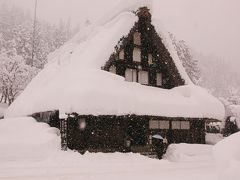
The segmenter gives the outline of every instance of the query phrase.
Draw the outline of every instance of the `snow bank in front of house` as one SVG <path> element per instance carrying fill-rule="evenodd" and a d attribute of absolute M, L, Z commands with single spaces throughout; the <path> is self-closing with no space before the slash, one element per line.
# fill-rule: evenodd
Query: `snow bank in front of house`
<path fill-rule="evenodd" d="M 221 180 L 229 179 L 234 180 L 239 180 L 240 174 L 240 132 L 238 132 L 224 139 L 214 146 L 214 155 L 216 163 L 217 166 L 219 171 L 220 177 Z"/>
<path fill-rule="evenodd" d="M 205 135 L 206 140 L 206 144 L 209 144 L 214 145 L 221 141 L 223 138 L 223 134 L 217 133 L 206 133 L 206 137 Z"/>
<path fill-rule="evenodd" d="M 0 162 L 13 161 L 23 161 L 42 160 L 52 154 L 60 150 L 60 137 L 56 134 L 58 134 L 58 130 L 54 128 L 50 128 L 48 124 L 42 123 L 37 123 L 36 120 L 30 117 L 25 117 L 21 118 L 4 119 L 0 120 Z"/>
<path fill-rule="evenodd" d="M 166 154 L 164 155 L 164 159 L 166 159 L 173 162 L 177 162 L 194 161 L 205 161 L 212 160 L 212 150 L 213 146 L 212 145 L 198 144 L 188 144 L 182 143 L 180 144 L 170 144 L 168 147 Z"/>
<path fill-rule="evenodd" d="M 46 66 L 28 86 L 25 90 L 10 107 L 6 114 L 7 117 L 24 116 L 38 112 L 42 112 L 52 110 L 59 110 L 63 113 L 77 112 L 79 114 L 104 115 L 125 115 L 129 114 L 162 116 L 173 117 L 183 117 L 206 118 L 223 119 L 224 115 L 224 107 L 218 100 L 209 94 L 203 89 L 192 84 L 185 86 L 179 87 L 169 90 L 145 86 L 135 83 L 126 82 L 123 77 L 117 76 L 108 72 L 101 70 L 101 68 L 107 61 L 114 50 L 115 46 L 123 35 L 127 35 L 138 19 L 133 13 L 125 12 L 119 15 L 109 22 L 103 25 L 96 27 L 88 27 L 86 32 L 81 35 L 78 35 L 68 43 L 50 56 L 51 60 Z M 182 67 L 180 63 L 176 66 Z"/>

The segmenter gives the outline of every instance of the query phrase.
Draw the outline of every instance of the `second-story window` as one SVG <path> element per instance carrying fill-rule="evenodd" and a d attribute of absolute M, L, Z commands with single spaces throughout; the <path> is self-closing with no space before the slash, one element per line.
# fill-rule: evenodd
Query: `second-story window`
<path fill-rule="evenodd" d="M 131 69 L 127 68 L 125 72 L 125 80 L 129 82 L 137 82 L 137 73 L 136 69 Z"/>
<path fill-rule="evenodd" d="M 133 61 L 136 62 L 141 62 L 141 52 L 139 48 L 134 48 L 133 51 Z"/>

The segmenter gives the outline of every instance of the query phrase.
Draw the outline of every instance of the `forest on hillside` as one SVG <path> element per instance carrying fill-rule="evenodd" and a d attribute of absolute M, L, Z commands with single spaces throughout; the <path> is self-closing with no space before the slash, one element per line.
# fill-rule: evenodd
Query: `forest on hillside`
<path fill-rule="evenodd" d="M 3 3 L 4 4 L 0 4 L 0 95 L 0 102 L 11 104 L 14 100 L 30 81 L 44 66 L 47 62 L 47 58 L 49 54 L 61 46 L 75 34 L 78 30 L 71 27 L 70 21 L 66 22 L 59 20 L 59 24 L 51 24 L 42 20 L 35 20 L 35 25 L 31 14 L 17 7 Z"/>

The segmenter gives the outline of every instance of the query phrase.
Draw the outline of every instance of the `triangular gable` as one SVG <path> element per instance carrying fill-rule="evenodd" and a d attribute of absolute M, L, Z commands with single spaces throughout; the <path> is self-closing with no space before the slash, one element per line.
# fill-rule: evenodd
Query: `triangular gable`
<path fill-rule="evenodd" d="M 184 78 L 182 78 L 172 57 L 156 30 L 154 26 L 151 22 L 151 15 L 149 10 L 145 7 L 139 9 L 136 13 L 138 15 L 139 19 L 126 37 L 122 37 L 119 41 L 118 45 L 115 47 L 116 51 L 110 57 L 109 61 L 105 64 L 104 69 L 108 71 L 112 71 L 112 69 L 115 69 L 115 73 L 126 78 L 127 78 L 129 69 L 134 72 L 132 81 L 140 82 L 139 78 L 141 72 L 148 72 L 147 79 L 148 83 L 143 82 L 146 85 L 168 89 L 186 84 Z M 136 56 L 139 56 L 140 60 L 136 59 Z M 162 84 L 160 85 L 159 80 Z"/>

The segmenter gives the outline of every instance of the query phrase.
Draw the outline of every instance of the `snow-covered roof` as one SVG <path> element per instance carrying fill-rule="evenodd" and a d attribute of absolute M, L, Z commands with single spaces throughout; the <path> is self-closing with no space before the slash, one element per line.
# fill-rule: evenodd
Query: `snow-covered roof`
<path fill-rule="evenodd" d="M 203 89 L 194 85 L 189 78 L 172 47 L 171 42 L 168 37 L 167 33 L 160 32 L 161 29 L 154 19 L 153 23 L 158 31 L 164 43 L 168 49 L 178 69 L 180 74 L 185 81 L 186 85 L 169 90 L 141 85 L 137 83 L 126 82 L 123 77 L 118 76 L 102 70 L 101 68 L 109 58 L 114 51 L 115 46 L 123 35 L 127 35 L 138 19 L 133 13 L 124 11 L 119 14 L 106 23 L 99 24 L 96 26 L 89 26 L 82 32 L 54 53 L 49 58 L 49 62 L 46 66 L 32 81 L 25 90 L 8 109 L 6 117 L 30 115 L 37 112 L 42 112 L 52 110 L 59 110 L 64 113 L 78 112 L 78 114 L 105 115 L 125 115 L 130 114 L 175 117 L 211 118 L 220 119 L 224 119 L 224 107 L 218 100 L 209 94 Z"/>

